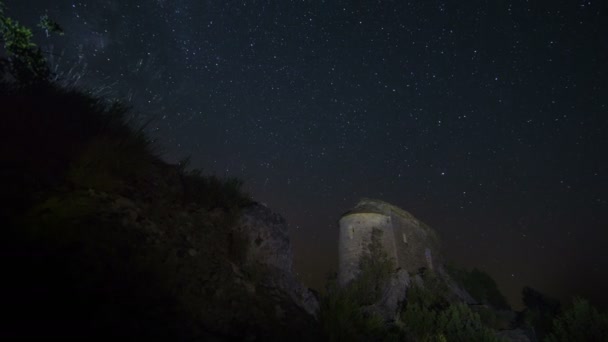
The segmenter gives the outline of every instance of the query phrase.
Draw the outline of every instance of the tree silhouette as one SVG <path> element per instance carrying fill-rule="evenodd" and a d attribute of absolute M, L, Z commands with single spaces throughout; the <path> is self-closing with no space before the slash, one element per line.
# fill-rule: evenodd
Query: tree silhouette
<path fill-rule="evenodd" d="M 5 5 L 0 1 L 0 42 L 3 43 L 6 56 L 0 58 L 0 71 L 3 77 L 10 76 L 20 84 L 28 86 L 30 85 L 49 82 L 51 73 L 42 51 L 36 44 L 32 42 L 33 34 L 32 30 L 20 24 L 5 14 Z M 56 22 L 43 15 L 38 26 L 43 29 L 47 34 L 54 33 L 63 35 L 63 30 Z"/>
<path fill-rule="evenodd" d="M 573 302 L 571 307 L 553 320 L 553 330 L 545 339 L 546 342 L 579 341 L 608 341 L 608 314 L 598 312 L 595 308 L 591 306 L 587 300 L 580 298 L 574 298 Z"/>
<path fill-rule="evenodd" d="M 560 304 L 558 300 L 546 296 L 534 289 L 526 286 L 522 291 L 522 299 L 526 307 L 526 308 L 523 314 L 524 323 L 534 328 L 537 337 L 541 340 L 549 333 L 552 327 L 554 317 L 560 312 Z"/>

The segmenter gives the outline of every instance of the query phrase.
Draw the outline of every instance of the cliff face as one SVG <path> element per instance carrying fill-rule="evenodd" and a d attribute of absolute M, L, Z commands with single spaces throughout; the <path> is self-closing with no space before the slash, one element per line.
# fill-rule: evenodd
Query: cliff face
<path fill-rule="evenodd" d="M 295 276 L 292 269 L 293 265 L 293 254 L 287 224 L 281 216 L 273 212 L 267 207 L 258 204 L 245 209 L 237 228 L 240 233 L 245 235 L 248 243 L 246 248 L 247 252 L 245 258 L 244 267 L 250 268 L 260 264 L 265 268 L 267 276 L 261 282 L 271 288 L 283 291 L 300 307 L 310 314 L 316 316 L 319 309 L 319 302 L 309 289 L 305 288 Z"/>

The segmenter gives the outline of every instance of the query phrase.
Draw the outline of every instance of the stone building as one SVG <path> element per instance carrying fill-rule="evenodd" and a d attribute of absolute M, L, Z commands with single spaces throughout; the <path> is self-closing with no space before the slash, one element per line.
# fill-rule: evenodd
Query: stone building
<path fill-rule="evenodd" d="M 359 260 L 361 256 L 367 249 L 370 239 L 372 230 L 376 228 L 382 231 L 382 243 L 387 254 L 394 259 L 397 267 L 411 273 L 415 273 L 421 268 L 433 269 L 441 265 L 440 244 L 437 234 L 429 227 L 404 210 L 383 201 L 370 199 L 362 199 L 354 208 L 343 215 L 339 221 L 339 264 L 338 281 L 343 286 L 356 277 L 359 270 Z"/>

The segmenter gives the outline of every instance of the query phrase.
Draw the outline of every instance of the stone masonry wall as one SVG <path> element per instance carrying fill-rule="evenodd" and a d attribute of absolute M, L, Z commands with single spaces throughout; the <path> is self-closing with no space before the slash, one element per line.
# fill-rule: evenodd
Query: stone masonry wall
<path fill-rule="evenodd" d="M 377 228 L 383 231 L 383 245 L 390 258 L 397 259 L 394 241 L 394 234 L 390 216 L 376 213 L 353 213 L 342 217 L 339 223 L 340 230 L 339 235 L 339 271 L 338 280 L 341 285 L 345 285 L 357 275 L 359 268 L 359 263 L 360 257 L 367 249 L 370 242 L 372 230 Z"/>

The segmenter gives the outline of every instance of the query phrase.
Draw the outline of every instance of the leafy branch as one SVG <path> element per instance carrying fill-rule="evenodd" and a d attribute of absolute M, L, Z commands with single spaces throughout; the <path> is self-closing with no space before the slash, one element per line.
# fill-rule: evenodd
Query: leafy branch
<path fill-rule="evenodd" d="M 36 44 L 32 42 L 33 34 L 31 29 L 20 24 L 5 14 L 5 6 L 0 0 L 0 40 L 4 45 L 4 49 L 6 53 L 6 57 L 0 58 L 0 73 L 3 75 L 10 75 L 19 83 L 23 85 L 30 85 L 34 84 L 45 83 L 50 80 L 51 72 L 42 51 Z M 52 32 L 63 36 L 63 30 L 59 24 L 43 15 L 38 26 L 46 31 L 47 37 Z"/>

